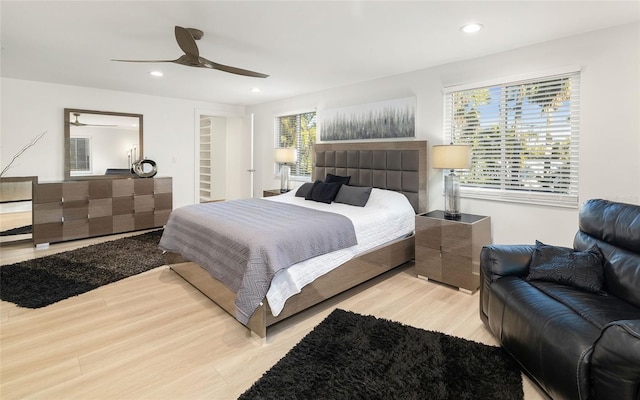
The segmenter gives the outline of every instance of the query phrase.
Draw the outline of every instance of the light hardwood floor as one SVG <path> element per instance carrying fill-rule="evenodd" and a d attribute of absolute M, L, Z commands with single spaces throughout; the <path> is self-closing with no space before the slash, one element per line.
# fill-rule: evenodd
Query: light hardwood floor
<path fill-rule="evenodd" d="M 425 329 L 438 331 L 491 345 L 497 344 L 478 317 L 478 294 L 470 295 L 416 277 L 413 264 L 399 268 L 280 323 L 269 330 L 267 344 L 259 340 L 213 303 L 165 266 L 111 284 L 41 309 L 24 309 L 7 302 L 0 303 L 0 399 L 235 399 L 243 392 L 334 309 L 338 308 L 389 319 Z M 1 247 L 3 265 L 122 236 L 107 237 L 52 245 L 48 250 L 36 250 L 28 244 Z M 525 376 L 524 387 L 526 400 L 546 398 Z"/>

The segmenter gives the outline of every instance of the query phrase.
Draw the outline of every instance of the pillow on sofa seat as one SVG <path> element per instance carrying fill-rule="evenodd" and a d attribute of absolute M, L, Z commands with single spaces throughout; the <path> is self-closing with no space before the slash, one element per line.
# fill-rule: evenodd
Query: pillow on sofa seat
<path fill-rule="evenodd" d="M 538 280 L 554 282 L 579 288 L 596 293 L 602 293 L 604 278 L 603 266 L 604 258 L 599 248 L 595 245 L 584 251 L 576 251 L 570 248 L 547 245 L 536 240 L 536 246 L 529 267 L 529 273 L 525 280 Z"/>

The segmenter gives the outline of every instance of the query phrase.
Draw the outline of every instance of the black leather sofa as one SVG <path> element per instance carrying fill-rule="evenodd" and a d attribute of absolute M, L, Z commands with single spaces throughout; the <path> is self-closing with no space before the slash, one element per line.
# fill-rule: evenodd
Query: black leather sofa
<path fill-rule="evenodd" d="M 553 399 L 625 399 L 640 400 L 640 206 L 600 200 L 588 200 L 581 209 L 579 215 L 579 230 L 575 236 L 573 249 L 563 250 L 537 243 L 533 245 L 491 245 L 483 248 L 480 259 L 480 317 L 505 350 L 517 361 L 524 372 L 530 377 Z M 581 280 L 588 274 L 593 278 L 595 269 L 586 272 L 575 265 L 558 268 L 546 276 L 531 275 L 539 267 L 542 252 L 555 250 L 568 252 L 581 251 L 570 255 L 567 264 L 573 264 L 572 255 L 602 256 L 601 271 L 602 286 L 599 290 L 592 287 L 583 288 Z"/>

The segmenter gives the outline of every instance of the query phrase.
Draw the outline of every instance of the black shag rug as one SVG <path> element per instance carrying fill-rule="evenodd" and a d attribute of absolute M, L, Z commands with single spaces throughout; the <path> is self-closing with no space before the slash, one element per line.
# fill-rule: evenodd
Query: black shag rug
<path fill-rule="evenodd" d="M 70 297 L 78 295 L 102 286 L 157 267 L 166 264 L 158 244 L 163 231 L 158 230 L 142 234 L 93 245 L 73 250 L 0 267 L 0 298 L 25 308 L 40 308 Z"/>
<path fill-rule="evenodd" d="M 422 399 L 436 400 L 441 399 L 523 399 L 522 378 L 518 367 L 501 348 L 486 345 L 369 316 L 365 316 L 341 310 L 335 310 L 242 395 L 239 399 Z"/>

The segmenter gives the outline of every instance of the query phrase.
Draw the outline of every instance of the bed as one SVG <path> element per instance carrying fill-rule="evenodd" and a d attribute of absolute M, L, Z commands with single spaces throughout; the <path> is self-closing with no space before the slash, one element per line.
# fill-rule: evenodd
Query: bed
<path fill-rule="evenodd" d="M 358 240 L 356 245 L 348 243 L 329 253 L 312 257 L 272 272 L 266 294 L 255 303 L 255 296 L 263 296 L 261 291 L 254 293 L 254 286 L 264 286 L 262 276 L 246 285 L 252 292 L 247 291 L 214 270 L 217 257 L 203 258 L 185 248 L 170 246 L 165 255 L 170 268 L 261 338 L 266 338 L 268 327 L 280 321 L 409 261 L 414 258 L 413 216 L 426 210 L 426 167 L 427 141 L 400 141 L 395 142 L 349 143 L 323 143 L 314 145 L 312 181 L 324 180 L 327 175 L 350 176 L 349 187 L 373 187 L 366 208 L 337 203 L 327 204 L 313 202 L 297 196 L 295 191 L 269 198 L 227 202 L 224 207 L 267 207 L 268 211 L 257 211 L 269 215 L 272 209 L 291 205 L 296 209 L 309 205 L 320 212 L 327 211 L 338 216 L 345 215 L 351 220 Z M 384 213 L 375 210 L 376 205 L 393 210 L 406 208 L 403 219 L 393 215 L 389 221 L 391 236 L 370 238 L 379 222 L 362 213 L 373 211 L 373 216 Z M 247 293 L 254 298 L 255 308 L 241 312 L 238 300 Z M 220 204 L 208 207 L 188 206 L 208 214 L 216 206 L 214 214 L 220 210 Z M 170 221 L 164 231 L 176 231 L 175 224 Z M 197 213 L 190 216 L 193 221 L 206 219 Z M 174 210 L 176 221 L 182 209 Z M 195 242 L 185 235 L 183 242 Z M 407 212 L 410 216 L 412 226 L 408 226 Z M 258 259 L 267 258 L 262 250 Z M 231 209 L 234 215 L 244 213 Z M 202 238 L 213 233 L 201 233 Z M 332 236 L 347 237 L 346 233 Z M 315 218 L 311 213 L 309 224 Z M 322 267 L 327 271 L 317 272 Z M 229 229 L 236 229 L 231 223 Z M 230 232 L 230 237 L 238 233 Z M 316 240 L 300 238 L 307 241 Z"/>

